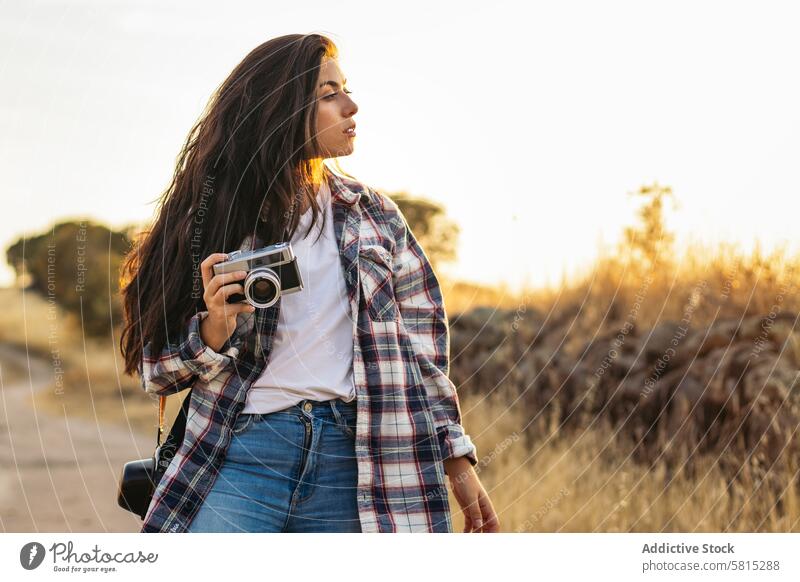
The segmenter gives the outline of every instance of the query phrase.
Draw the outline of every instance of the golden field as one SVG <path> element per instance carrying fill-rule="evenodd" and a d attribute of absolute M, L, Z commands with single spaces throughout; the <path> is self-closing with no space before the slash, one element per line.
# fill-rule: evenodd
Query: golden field
<path fill-rule="evenodd" d="M 499 514 L 503 531 L 799 531 L 800 527 L 796 448 L 800 398 L 795 379 L 800 362 L 800 344 L 791 315 L 800 312 L 798 259 L 783 252 L 744 254 L 729 246 L 713 250 L 696 247 L 679 256 L 643 256 L 633 250 L 601 257 L 590 271 L 556 289 L 527 290 L 517 295 L 463 283 L 442 281 L 452 331 L 451 376 L 459 389 L 464 425 L 476 443 L 481 463 L 477 468 Z M 138 380 L 122 376 L 117 337 L 84 342 L 80 323 L 34 294 L 9 287 L 0 292 L 5 308 L 0 316 L 0 342 L 28 346 L 31 357 L 51 359 L 57 349 L 64 375 L 36 395 L 33 404 L 44 411 L 102 420 L 155 435 L 157 401 L 143 393 Z M 675 355 L 644 398 L 642 379 L 665 358 L 663 346 L 674 346 Z M 682 321 L 686 324 L 679 342 L 652 343 L 659 333 Z M 25 379 L 25 364 L 2 367 L 3 383 Z M 174 412 L 180 396 L 169 398 Z M 455 515 L 456 528 L 460 531 L 462 518 Z"/>

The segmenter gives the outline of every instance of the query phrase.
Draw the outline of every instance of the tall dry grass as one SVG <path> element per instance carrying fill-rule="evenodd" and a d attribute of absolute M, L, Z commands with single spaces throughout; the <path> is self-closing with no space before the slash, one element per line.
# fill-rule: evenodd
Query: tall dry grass
<path fill-rule="evenodd" d="M 554 289 L 526 289 L 520 294 L 458 282 L 443 281 L 443 290 L 455 336 L 475 311 L 504 313 L 502 322 L 459 344 L 465 349 L 452 352 L 452 375 L 466 379 L 458 383 L 465 426 L 477 444 L 481 463 L 477 469 L 500 515 L 504 531 L 799 531 L 800 517 L 796 458 L 781 459 L 788 478 L 780 495 L 762 486 L 745 466 L 736 480 L 731 481 L 713 458 L 694 471 L 672 471 L 657 463 L 653 467 L 634 458 L 629 436 L 619 433 L 619 427 L 599 417 L 567 426 L 557 401 L 545 410 L 530 410 L 523 398 L 536 371 L 524 357 L 542 338 L 536 334 L 547 325 L 559 331 L 547 340 L 557 342 L 557 356 L 564 362 L 578 359 L 587 340 L 615 331 L 629 318 L 633 304 L 640 304 L 633 323 L 643 331 L 683 316 L 688 305 L 692 305 L 692 326 L 706 325 L 718 319 L 767 314 L 777 306 L 783 311 L 800 311 L 798 267 L 800 259 L 783 251 L 743 253 L 730 244 L 711 249 L 695 245 L 684 253 L 648 262 L 632 253 L 618 252 L 601 256 L 593 268 Z M 0 342 L 27 344 L 34 354 L 49 359 L 55 346 L 66 366 L 63 392 L 57 395 L 53 383 L 41 392 L 34 403 L 60 414 L 79 415 L 149 431 L 155 430 L 156 401 L 143 393 L 137 380 L 119 374 L 122 367 L 116 343 L 119 336 L 84 342 L 79 322 L 35 295 L 13 288 L 0 291 L 5 308 L 0 314 Z M 495 347 L 511 339 L 518 343 L 488 381 L 490 389 L 478 393 L 470 389 L 471 382 L 489 365 Z M 638 300 L 645 279 L 651 280 L 642 299 Z M 171 397 L 171 413 L 176 409 L 179 397 Z M 455 524 L 459 530 L 463 519 L 456 511 Z"/>
<path fill-rule="evenodd" d="M 767 468 L 773 487 L 752 462 L 730 467 L 740 461 L 725 449 L 715 455 L 698 454 L 670 469 L 660 456 L 647 463 L 636 457 L 627 425 L 598 414 L 581 418 L 560 408 L 566 400 L 556 389 L 545 408 L 532 405 L 531 391 L 539 389 L 553 369 L 568 370 L 585 355 L 587 341 L 616 334 L 629 321 L 646 335 L 666 322 L 678 322 L 690 312 L 689 325 L 697 330 L 726 319 L 736 321 L 777 312 L 800 313 L 800 257 L 780 248 L 766 254 L 758 248 L 747 255 L 731 244 L 712 248 L 692 244 L 686 252 L 650 260 L 623 251 L 601 256 L 593 267 L 557 289 L 527 289 L 514 298 L 505 297 L 484 307 L 479 316 L 469 311 L 451 314 L 454 336 L 451 375 L 458 380 L 465 426 L 478 445 L 481 477 L 499 513 L 505 531 L 800 531 L 800 461 L 788 449 L 776 452 L 776 461 Z M 580 387 L 585 379 L 560 375 L 554 384 L 563 389 L 571 382 Z M 794 327 L 784 343 L 786 350 L 799 349 Z M 796 408 L 800 400 L 797 383 L 785 386 Z M 548 361 L 530 357 L 543 352 Z"/>
<path fill-rule="evenodd" d="M 490 399 L 469 395 L 461 398 L 464 423 L 478 448 L 479 464 L 476 470 L 500 518 L 503 532 L 800 532 L 800 496 L 796 487 L 787 487 L 780 499 L 784 507 L 779 510 L 777 498 L 768 491 L 760 490 L 754 480 L 746 476 L 741 483 L 730 484 L 717 466 L 710 463 L 697 477 L 680 474 L 668 478 L 665 466 L 648 467 L 632 460 L 627 446 L 616 438 L 613 429 L 603 423 L 584 431 L 559 431 L 557 414 L 542 420 L 548 427 L 547 435 L 538 441 L 524 436 L 528 418 L 499 397 Z M 452 494 L 450 498 L 456 531 L 463 529 L 463 517 Z M 792 459 L 795 476 L 799 467 L 796 459 Z"/>

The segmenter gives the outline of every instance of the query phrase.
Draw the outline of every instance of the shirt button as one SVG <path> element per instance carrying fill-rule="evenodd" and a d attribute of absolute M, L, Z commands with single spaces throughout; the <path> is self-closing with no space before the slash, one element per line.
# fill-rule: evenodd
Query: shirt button
<path fill-rule="evenodd" d="M 303 408 L 306 412 L 310 412 L 311 411 L 313 406 L 311 402 L 306 402 L 303 407 Z"/>

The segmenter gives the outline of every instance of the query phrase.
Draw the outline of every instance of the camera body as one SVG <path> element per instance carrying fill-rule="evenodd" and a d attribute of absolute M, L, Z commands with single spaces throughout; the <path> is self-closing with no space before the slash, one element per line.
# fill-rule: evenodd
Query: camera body
<path fill-rule="evenodd" d="M 117 501 L 120 506 L 144 519 L 156 487 L 155 467 L 156 463 L 154 457 L 125 463 L 120 480 Z"/>
<path fill-rule="evenodd" d="M 289 242 L 282 242 L 250 251 L 238 250 L 228 253 L 228 260 L 213 265 L 214 275 L 242 271 L 248 271 L 243 281 L 244 294 L 236 293 L 227 298 L 227 303 L 236 303 L 244 300 L 256 307 L 266 308 L 276 303 L 281 295 L 293 293 L 303 289 L 303 282 L 296 258 Z"/>
<path fill-rule="evenodd" d="M 166 441 L 158 447 L 152 457 L 128 462 L 124 464 L 119 482 L 117 501 L 119 506 L 139 516 L 144 519 L 157 486 L 180 445 L 179 439 L 183 439 L 183 432 L 170 434 Z M 183 426 L 179 422 L 178 429 Z"/>
<path fill-rule="evenodd" d="M 157 447 L 152 457 L 128 462 L 124 464 L 118 484 L 117 501 L 120 507 L 137 515 L 144 521 L 156 489 L 159 483 L 178 451 L 184 439 L 187 419 L 190 406 L 192 388 L 184 399 L 180 409 L 166 438 L 161 442 L 162 430 L 160 426 L 157 438 Z M 164 406 L 166 397 L 162 396 L 160 406 Z"/>

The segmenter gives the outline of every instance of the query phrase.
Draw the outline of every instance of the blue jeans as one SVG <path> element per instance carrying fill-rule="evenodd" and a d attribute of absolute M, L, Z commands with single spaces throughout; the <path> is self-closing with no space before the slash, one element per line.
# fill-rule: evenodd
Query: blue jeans
<path fill-rule="evenodd" d="M 304 400 L 284 410 L 266 414 L 240 414 L 233 428 L 233 436 L 225 459 L 211 489 L 188 528 L 188 532 L 361 532 L 357 504 L 357 467 L 354 444 L 355 440 L 356 403 L 335 399 L 326 401 Z"/>

